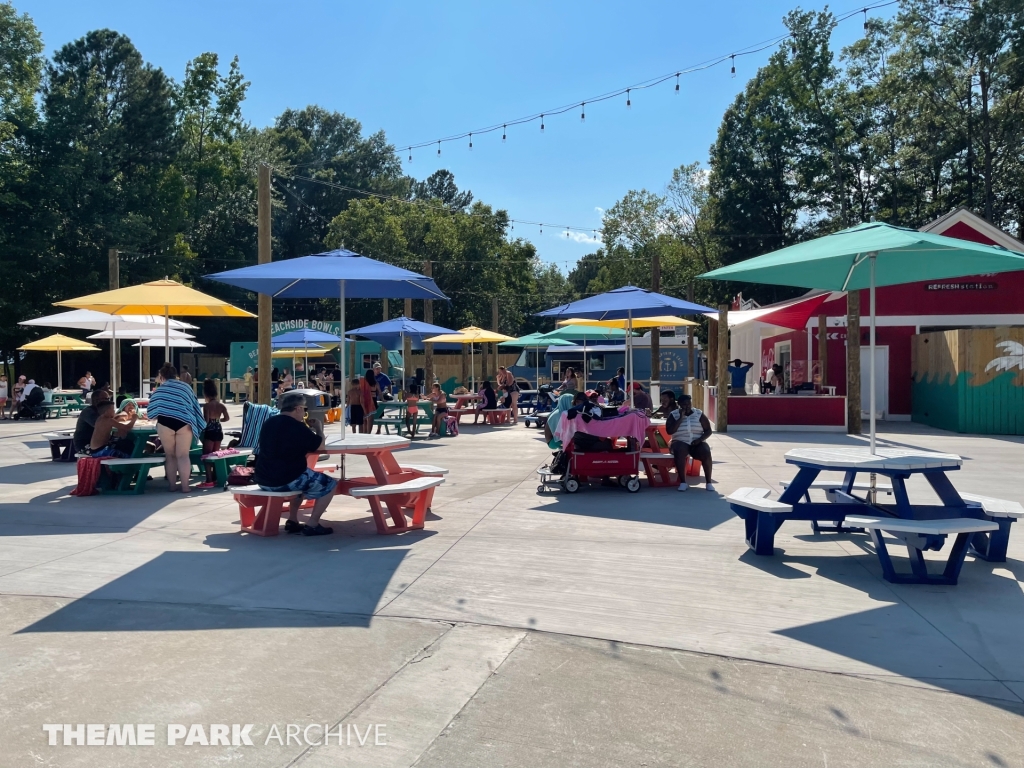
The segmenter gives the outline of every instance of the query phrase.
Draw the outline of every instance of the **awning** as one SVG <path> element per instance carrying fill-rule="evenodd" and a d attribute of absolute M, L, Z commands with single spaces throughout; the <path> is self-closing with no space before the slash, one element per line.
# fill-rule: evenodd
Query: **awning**
<path fill-rule="evenodd" d="M 816 294 L 751 310 L 730 311 L 728 315 L 728 324 L 730 328 L 755 321 L 796 330 L 801 330 L 805 328 L 809 319 L 816 314 L 821 305 L 827 301 L 844 296 L 843 292 L 824 291 Z M 706 314 L 713 319 L 717 319 L 718 312 Z"/>

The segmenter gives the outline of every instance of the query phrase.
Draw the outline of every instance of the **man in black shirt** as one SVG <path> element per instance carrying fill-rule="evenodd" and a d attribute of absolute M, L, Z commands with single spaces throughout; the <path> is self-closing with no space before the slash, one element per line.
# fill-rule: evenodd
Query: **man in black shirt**
<path fill-rule="evenodd" d="M 73 441 L 76 453 L 84 451 L 89 445 L 92 439 L 95 425 L 98 417 L 97 405 L 110 399 L 109 393 L 104 390 L 98 390 L 93 393 L 93 403 L 83 408 L 79 414 L 73 436 Z"/>
<path fill-rule="evenodd" d="M 262 489 L 270 491 L 296 491 L 301 494 L 292 499 L 285 525 L 286 533 L 301 533 L 310 536 L 331 534 L 333 529 L 320 524 L 320 519 L 333 497 L 337 484 L 336 479 L 308 468 L 306 455 L 322 450 L 324 446 L 322 425 L 315 419 L 306 420 L 305 396 L 294 391 L 279 398 L 280 415 L 270 418 L 261 428 L 255 470 L 255 481 Z M 298 508 L 304 497 L 315 501 L 308 524 L 302 525 L 297 520 Z"/>

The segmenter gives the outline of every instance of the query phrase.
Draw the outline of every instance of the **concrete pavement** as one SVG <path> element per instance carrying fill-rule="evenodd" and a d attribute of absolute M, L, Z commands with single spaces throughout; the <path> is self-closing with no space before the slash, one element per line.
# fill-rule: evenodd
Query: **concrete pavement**
<path fill-rule="evenodd" d="M 3 422 L 0 433 L 0 765 L 214 765 L 229 759 L 246 766 L 323 765 L 1024 765 L 1024 539 L 1014 530 L 1007 564 L 967 560 L 958 587 L 894 586 L 884 581 L 866 536 L 812 535 L 808 524 L 788 524 L 779 531 L 775 558 L 758 558 L 745 550 L 741 525 L 720 496 L 702 490 L 588 488 L 575 495 L 537 493 L 534 469 L 550 456 L 533 429 L 466 427 L 458 438 L 417 443 L 400 458 L 449 467 L 425 531 L 391 538 L 374 535 L 366 503 L 339 497 L 324 516 L 336 526 L 332 537 L 264 539 L 238 534 L 236 505 L 223 491 L 171 495 L 159 478 L 144 497 L 69 497 L 75 467 L 50 463 L 40 424 Z M 961 490 L 1018 500 L 1022 440 L 962 436 L 901 424 L 883 426 L 882 442 L 959 453 L 966 459 L 953 483 Z M 792 446 L 859 443 L 845 436 L 742 432 L 712 437 L 720 493 L 745 485 L 772 487 L 794 474 L 781 457 Z M 48 747 L 43 723 L 156 723 L 157 747 Z M 267 741 L 275 726 L 311 724 L 384 726 L 386 746 L 308 744 Z M 254 746 L 166 746 L 167 723 L 251 723 Z M 930 488 L 915 482 L 911 497 L 929 499 Z"/>

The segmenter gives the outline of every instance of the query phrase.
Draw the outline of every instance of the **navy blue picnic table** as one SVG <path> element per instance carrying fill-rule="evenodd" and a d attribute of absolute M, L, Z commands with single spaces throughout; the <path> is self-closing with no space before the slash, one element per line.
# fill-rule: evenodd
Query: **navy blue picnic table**
<path fill-rule="evenodd" d="M 915 521 L 972 518 L 997 523 L 998 529 L 988 533 L 961 534 L 958 543 L 965 551 L 968 544 L 976 557 L 995 562 L 1005 562 L 1010 526 L 1015 517 L 990 517 L 981 503 L 963 498 L 950 481 L 948 474 L 961 468 L 962 458 L 956 455 L 915 450 L 880 448 L 872 456 L 867 448 L 830 447 L 793 449 L 785 455 L 786 462 L 797 467 L 798 473 L 777 501 L 792 506 L 792 511 L 772 513 L 732 504 L 733 511 L 745 520 L 747 545 L 758 555 L 774 554 L 774 535 L 784 522 L 794 520 L 810 521 L 814 523 L 834 522 L 838 531 L 847 516 L 871 516 Z M 894 503 L 872 503 L 867 494 L 858 497 L 854 487 L 858 473 L 886 477 L 891 483 Z M 833 495 L 835 501 L 817 502 L 810 500 L 809 490 L 822 471 L 844 472 L 841 488 Z M 939 504 L 915 504 L 911 502 L 905 484 L 914 475 L 920 475 L 928 482 L 939 498 Z M 926 548 L 939 550 L 946 536 L 934 536 Z"/>

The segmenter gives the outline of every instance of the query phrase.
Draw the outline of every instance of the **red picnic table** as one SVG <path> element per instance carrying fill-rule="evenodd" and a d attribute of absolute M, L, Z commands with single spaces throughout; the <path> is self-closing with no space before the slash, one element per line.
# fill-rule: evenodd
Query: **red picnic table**
<path fill-rule="evenodd" d="M 671 437 L 668 433 L 663 419 L 652 419 L 646 430 L 645 441 L 640 459 L 651 487 L 674 487 L 681 483 L 676 470 L 674 458 L 670 451 Z M 701 462 L 687 456 L 686 476 L 699 476 L 701 469 Z"/>
<path fill-rule="evenodd" d="M 350 434 L 344 438 L 336 437 L 329 439 L 324 450 L 320 452 L 338 456 L 363 455 L 368 461 L 373 477 L 345 478 L 344 463 L 340 464 L 341 476 L 336 493 L 369 499 L 378 534 L 391 534 L 424 528 L 426 514 L 431 504 L 435 487 L 443 483 L 447 469 L 429 465 L 400 465 L 393 455 L 393 451 L 410 446 L 410 440 L 396 435 Z M 386 507 L 392 522 L 388 524 L 382 507 Z M 409 522 L 407 514 L 413 519 Z"/>

